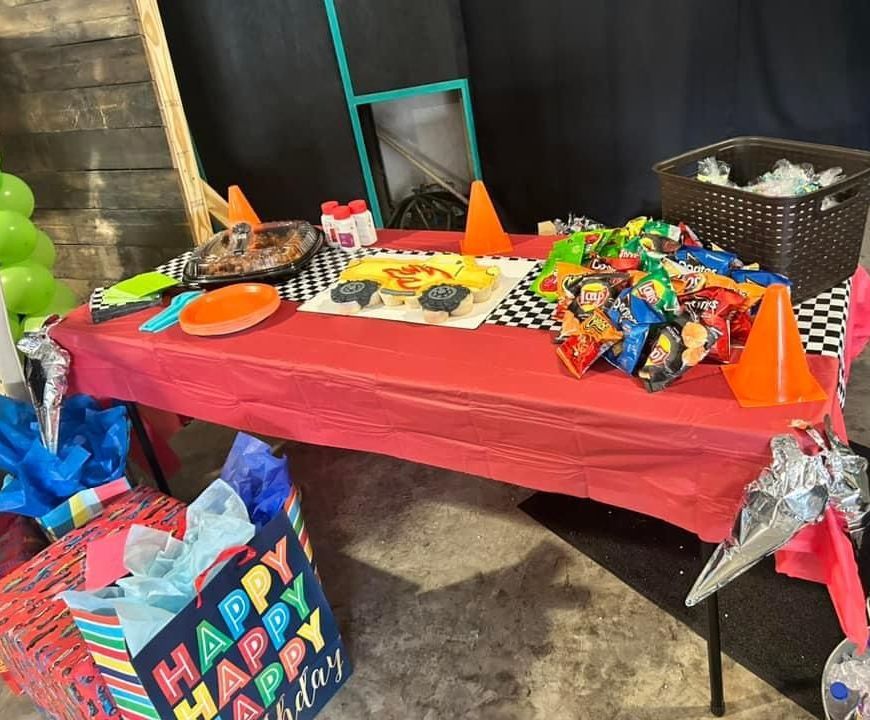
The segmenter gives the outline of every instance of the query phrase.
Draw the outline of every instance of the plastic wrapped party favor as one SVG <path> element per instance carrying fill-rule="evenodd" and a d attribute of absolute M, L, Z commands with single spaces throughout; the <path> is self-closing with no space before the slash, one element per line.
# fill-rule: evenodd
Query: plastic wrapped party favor
<path fill-rule="evenodd" d="M 248 510 L 252 521 L 259 530 L 277 514 L 289 496 L 291 483 L 287 458 L 273 456 L 269 445 L 254 437 L 240 432 L 236 437 L 222 470 L 220 477 L 239 494 Z"/>
<path fill-rule="evenodd" d="M 45 446 L 50 452 L 57 453 L 61 401 L 67 390 L 70 355 L 49 337 L 50 324 L 32 333 L 27 333 L 18 341 L 18 349 L 26 356 L 25 373 L 28 388 L 33 404 L 36 409 L 42 439 Z"/>
<path fill-rule="evenodd" d="M 783 547 L 804 527 L 821 520 L 829 499 L 828 484 L 829 475 L 822 454 L 804 455 L 794 435 L 779 435 L 771 439 L 772 462 L 746 489 L 741 507 L 730 536 L 717 547 L 686 598 L 686 605 L 692 606 L 700 602 L 749 569 L 762 559 Z"/>
<path fill-rule="evenodd" d="M 714 157 L 707 157 L 698 162 L 697 180 L 721 186 L 731 186 L 735 185 L 729 180 L 730 172 L 730 168 L 729 164 Z"/>
<path fill-rule="evenodd" d="M 743 188 L 748 191 L 763 195 L 775 197 L 788 197 L 806 195 L 843 178 L 842 168 L 836 167 L 817 173 L 810 163 L 798 164 L 792 163 L 786 159 L 779 159 L 770 172 L 765 173 L 754 181 Z"/>
<path fill-rule="evenodd" d="M 30 405 L 0 396 L 0 468 L 8 473 L 0 493 L 0 511 L 36 517 L 44 516 L 68 498 L 85 489 L 97 487 L 124 476 L 129 445 L 129 428 L 124 405 L 102 409 L 92 397 L 79 395 L 65 400 L 60 413 L 60 434 L 57 454 L 50 452 L 43 446 L 36 417 Z"/>
<path fill-rule="evenodd" d="M 620 293 L 607 310 L 609 317 L 622 331 L 623 337 L 606 352 L 605 357 L 610 363 L 629 374 L 634 372 L 641 358 L 651 327 L 666 322 L 663 316 L 638 297 L 632 295 L 628 287 Z"/>
<path fill-rule="evenodd" d="M 208 571 L 213 575 L 220 569 L 213 565 L 224 550 L 247 544 L 256 532 L 242 500 L 227 483 L 218 478 L 187 508 L 185 536 L 182 540 L 175 539 L 169 533 L 134 524 L 127 537 L 124 552 L 124 566 L 132 574 L 117 581 L 117 585 L 92 592 L 70 591 L 63 594 L 63 598 L 70 606 L 94 613 L 111 608 L 119 617 L 131 655 L 135 656 L 196 594 L 195 582 L 200 575 Z"/>
<path fill-rule="evenodd" d="M 569 213 L 567 221 L 563 221 L 557 218 L 553 220 L 555 234 L 560 235 L 566 235 L 577 232 L 599 229 L 603 229 L 605 226 L 598 222 L 585 216 L 577 216 L 572 213 Z"/>

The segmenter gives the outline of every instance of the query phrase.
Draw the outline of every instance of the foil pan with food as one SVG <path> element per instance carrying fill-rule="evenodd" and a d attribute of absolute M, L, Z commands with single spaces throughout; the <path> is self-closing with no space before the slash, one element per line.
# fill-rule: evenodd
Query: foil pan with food
<path fill-rule="evenodd" d="M 288 221 L 258 224 L 238 223 L 230 228 L 217 234 L 193 252 L 184 269 L 183 280 L 184 284 L 215 285 L 241 281 L 281 279 L 296 274 L 306 266 L 321 247 L 323 240 L 322 232 L 305 221 Z"/>

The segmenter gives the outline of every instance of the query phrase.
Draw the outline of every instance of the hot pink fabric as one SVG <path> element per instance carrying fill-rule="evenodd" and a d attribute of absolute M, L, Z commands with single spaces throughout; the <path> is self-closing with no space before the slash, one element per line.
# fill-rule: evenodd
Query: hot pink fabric
<path fill-rule="evenodd" d="M 649 394 L 634 380 L 601 362 L 580 381 L 561 368 L 548 332 L 487 325 L 472 331 L 377 320 L 295 313 L 296 304 L 284 302 L 277 313 L 253 329 L 227 337 L 201 338 L 185 335 L 177 326 L 154 336 L 136 330 L 156 309 L 93 326 L 84 308 L 72 313 L 53 334 L 73 355 L 71 382 L 77 391 L 127 400 L 243 430 L 319 444 L 377 452 L 531 488 L 594 499 L 658 517 L 715 542 L 728 534 L 744 488 L 768 461 L 770 436 L 785 431 L 793 417 L 820 423 L 826 413 L 836 412 L 837 360 L 810 355 L 810 368 L 830 395 L 828 401 L 774 408 L 742 409 L 736 404 L 718 366 L 702 365 L 662 393 Z M 459 233 L 380 231 L 381 247 L 459 251 Z M 514 255 L 545 258 L 553 238 L 513 236 Z"/>
<path fill-rule="evenodd" d="M 843 518 L 829 507 L 822 522 L 806 528 L 794 538 L 790 544 L 776 555 L 776 568 L 778 572 L 798 578 L 826 584 L 841 625 L 847 637 L 860 648 L 866 648 L 869 633 L 862 585 L 851 541 L 847 535 Z"/>
<path fill-rule="evenodd" d="M 848 377 L 852 362 L 860 355 L 870 340 L 870 275 L 864 267 L 859 266 L 853 278 L 852 284 L 850 310 L 847 325 L 847 331 L 845 341 L 846 373 Z"/>

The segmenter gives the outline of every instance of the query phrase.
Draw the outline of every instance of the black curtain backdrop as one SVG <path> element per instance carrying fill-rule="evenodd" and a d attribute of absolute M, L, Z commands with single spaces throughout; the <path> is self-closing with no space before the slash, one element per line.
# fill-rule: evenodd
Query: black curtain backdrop
<path fill-rule="evenodd" d="M 319 218 L 322 200 L 365 197 L 365 191 L 326 16 L 322 0 L 160 0 L 160 8 L 191 133 L 209 183 L 224 195 L 229 184 L 239 184 L 262 219 Z"/>
<path fill-rule="evenodd" d="M 508 230 L 531 232 L 538 220 L 579 212 L 615 224 L 639 213 L 660 211 L 657 178 L 650 168 L 654 163 L 693 148 L 736 135 L 767 135 L 870 149 L 870 3 L 861 0 L 504 0 L 464 0 L 462 5 L 479 144 L 485 181 Z"/>
<path fill-rule="evenodd" d="M 466 50 L 484 179 L 509 231 L 531 232 L 538 220 L 579 212 L 616 224 L 640 212 L 658 213 L 660 205 L 654 163 L 690 149 L 735 135 L 761 134 L 870 149 L 870 3 L 866 0 L 438 0 L 414 4 L 414 12 L 396 12 L 397 0 L 340 0 L 355 80 L 361 90 L 380 89 L 378 66 L 395 82 L 428 82 L 465 69 Z M 321 200 L 363 196 L 364 189 L 322 0 L 159 0 L 188 119 L 209 181 L 219 190 L 238 182 L 264 218 L 318 217 Z M 401 37 L 389 53 L 379 46 Z M 440 62 L 429 57 L 443 50 Z"/>

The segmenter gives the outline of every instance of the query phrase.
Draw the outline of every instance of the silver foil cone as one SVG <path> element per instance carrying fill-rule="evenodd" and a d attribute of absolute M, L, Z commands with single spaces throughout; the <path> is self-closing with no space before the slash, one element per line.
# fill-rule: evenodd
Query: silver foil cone
<path fill-rule="evenodd" d="M 746 489 L 743 503 L 730 536 L 717 547 L 699 576 L 686 599 L 686 606 L 694 606 L 749 569 L 763 558 L 781 548 L 803 528 L 821 519 L 829 499 L 828 488 L 829 473 L 822 454 L 811 456 L 803 454 L 794 435 L 779 435 L 771 439 L 772 462 Z"/>
<path fill-rule="evenodd" d="M 68 376 L 70 364 L 70 355 L 49 337 L 50 324 L 35 332 L 25 334 L 19 341 L 17 347 L 29 361 L 26 371 L 28 389 L 36 412 L 43 444 L 51 452 L 56 454 L 58 449 L 61 402 L 68 388 Z"/>

